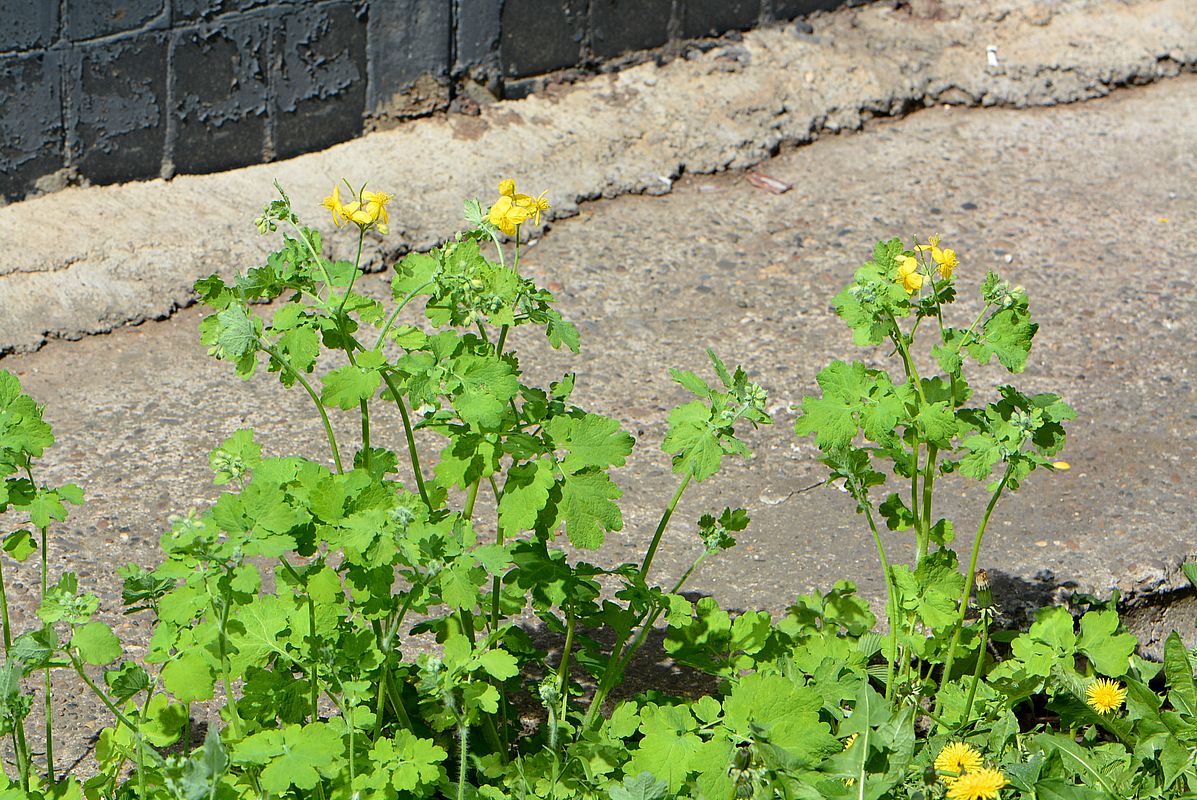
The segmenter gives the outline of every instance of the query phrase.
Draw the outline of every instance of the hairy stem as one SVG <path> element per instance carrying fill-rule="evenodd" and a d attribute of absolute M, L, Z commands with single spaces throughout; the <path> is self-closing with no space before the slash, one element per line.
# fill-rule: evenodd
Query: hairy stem
<path fill-rule="evenodd" d="M 576 620 L 571 607 L 567 611 L 567 622 L 566 637 L 563 647 L 561 659 L 558 669 L 558 683 L 561 702 L 560 719 L 564 721 L 567 717 L 569 685 L 569 663 L 573 644 Z"/>
<path fill-rule="evenodd" d="M 892 698 L 893 680 L 897 655 L 898 602 L 891 569 L 885 551 L 884 544 L 872 515 L 870 505 L 865 501 L 858 498 L 873 537 L 883 571 L 887 590 L 887 610 L 889 618 L 889 645 L 890 655 L 888 659 L 885 695 L 887 700 Z"/>
<path fill-rule="evenodd" d="M 48 779 L 52 784 L 55 778 L 53 730 L 52 719 L 52 689 L 51 670 L 48 665 L 44 670 L 44 678 L 43 682 L 44 692 L 43 703 L 46 752 L 46 770 Z M 40 557 L 40 587 L 42 600 L 46 599 L 48 584 L 48 528 L 39 526 L 41 548 Z M 32 483 L 32 473 L 29 476 Z"/>
<path fill-rule="evenodd" d="M 989 615 L 985 614 L 982 618 L 982 628 L 977 660 L 974 670 L 964 712 L 960 723 L 962 727 L 968 723 L 984 663 L 988 641 L 989 627 Z"/>
<path fill-rule="evenodd" d="M 309 624 L 309 668 L 311 716 L 312 723 L 318 721 L 319 678 L 318 673 L 318 647 L 315 616 L 314 602 L 310 594 L 305 590 L 305 597 L 308 610 Z M 280 563 L 298 587 L 306 587 L 302 578 L 285 557 L 279 557 Z"/>

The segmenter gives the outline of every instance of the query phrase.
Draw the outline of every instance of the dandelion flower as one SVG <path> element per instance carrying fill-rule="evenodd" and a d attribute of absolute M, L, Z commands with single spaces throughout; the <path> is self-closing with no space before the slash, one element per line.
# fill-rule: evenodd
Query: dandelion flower
<path fill-rule="evenodd" d="M 1099 713 L 1104 714 L 1115 711 L 1123 705 L 1127 691 L 1122 685 L 1115 681 L 1103 678 L 1098 678 L 1090 684 L 1086 691 L 1088 704 Z"/>
<path fill-rule="evenodd" d="M 982 766 L 982 754 L 969 744 L 962 742 L 953 742 L 946 745 L 935 760 L 934 767 L 937 772 L 946 772 L 958 774 L 975 771 Z"/>
<path fill-rule="evenodd" d="M 904 256 L 898 256 L 899 266 L 897 280 L 905 289 L 908 295 L 922 287 L 924 276 L 918 272 L 919 265 L 917 259 L 911 256 Z"/>
<path fill-rule="evenodd" d="M 948 800 L 995 800 L 999 797 L 1000 791 L 1007 783 L 1003 773 L 998 770 L 990 768 L 981 768 L 974 771 L 970 771 L 950 781 L 947 796 Z"/>

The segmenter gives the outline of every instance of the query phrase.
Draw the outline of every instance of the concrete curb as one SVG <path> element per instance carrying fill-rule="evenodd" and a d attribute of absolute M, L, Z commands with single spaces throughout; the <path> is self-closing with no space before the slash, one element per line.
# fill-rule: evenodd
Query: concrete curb
<path fill-rule="evenodd" d="M 74 188 L 0 209 L 0 226 L 9 257 L 0 270 L 0 353 L 35 350 L 51 338 L 70 339 L 147 319 L 161 318 L 192 302 L 191 283 L 205 274 L 245 269 L 263 256 L 274 240 L 254 237 L 249 221 L 270 197 L 272 179 L 282 182 L 309 223 L 321 222 L 319 200 L 343 177 L 395 192 L 390 238 L 370 244 L 370 262 L 379 267 L 401 252 L 433 246 L 456 231 L 462 196 L 489 196 L 499 177 L 516 176 L 525 190 L 549 189 L 557 217 L 575 214 L 581 201 L 627 193 L 664 193 L 678 175 L 752 167 L 784 145 L 809 142 L 823 133 L 859 128 L 868 119 L 934 104 L 1042 106 L 1103 96 L 1118 86 L 1145 83 L 1197 67 L 1197 7 L 1187 0 L 1116 3 L 1081 0 L 1053 5 L 1017 0 L 984 5 L 944 1 L 921 13 L 873 5 L 814 18 L 812 33 L 800 26 L 751 32 L 736 42 L 660 67 L 650 64 L 485 109 L 479 117 L 447 116 L 425 119 L 294 159 L 224 173 L 106 187 Z"/>

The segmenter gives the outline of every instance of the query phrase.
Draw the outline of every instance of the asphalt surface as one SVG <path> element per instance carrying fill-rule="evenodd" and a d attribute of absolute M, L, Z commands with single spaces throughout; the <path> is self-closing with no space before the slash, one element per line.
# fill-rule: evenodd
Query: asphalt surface
<path fill-rule="evenodd" d="M 694 522 L 701 513 L 743 504 L 754 520 L 738 547 L 708 565 L 690 585 L 733 608 L 783 609 L 794 596 L 849 577 L 875 602 L 884 591 L 870 540 L 846 497 L 830 488 L 801 491 L 823 477 L 813 444 L 793 436 L 791 407 L 815 388 L 814 375 L 828 360 L 859 355 L 829 303 L 880 237 L 939 234 L 960 253 L 961 317 L 978 308 L 975 290 L 989 268 L 1026 287 L 1040 330 L 1026 373 L 1012 380 L 1030 391 L 1057 391 L 1079 411 L 1065 453 L 1071 472 L 1035 477 L 998 508 L 982 556 L 1001 604 L 1049 600 L 1076 590 L 1105 596 L 1115 587 L 1127 597 L 1139 630 L 1157 641 L 1171 624 L 1191 635 L 1194 617 L 1178 564 L 1197 547 L 1192 514 L 1197 460 L 1197 273 L 1197 76 L 1185 75 L 1087 102 L 1037 109 L 934 107 L 779 153 L 755 169 L 793 187 L 781 195 L 758 188 L 741 171 L 674 181 L 663 196 L 628 195 L 580 203 L 576 217 L 556 222 L 525 255 L 524 270 L 557 292 L 561 309 L 583 332 L 583 353 L 573 360 L 529 336 L 512 339 L 533 379 L 547 382 L 568 368 L 578 371 L 578 404 L 618 418 L 638 440 L 637 452 L 616 478 L 624 489 L 625 530 L 593 558 L 605 564 L 638 559 L 675 484 L 659 446 L 668 409 L 686 398 L 666 373 L 670 366 L 704 371 L 706 346 L 746 368 L 769 392 L 777 423 L 747 436 L 757 454 L 687 493 L 657 559 L 662 581 L 680 572 L 697 550 Z M 82 585 L 100 594 L 117 631 L 136 644 L 146 633 L 134 619 L 119 617 L 118 565 L 154 562 L 168 515 L 214 501 L 206 452 L 239 427 L 253 426 L 268 453 L 322 456 L 320 426 L 300 392 L 286 392 L 267 374 L 244 384 L 199 345 L 194 307 L 166 319 L 0 359 L 42 403 L 59 439 L 37 476 L 48 483 L 72 481 L 84 487 L 89 502 L 54 532 L 50 569 L 78 571 Z M 976 524 L 984 499 L 973 486 L 947 479 L 941 506 L 963 531 Z M 70 696 L 63 714 L 77 730 L 67 747 L 82 751 L 87 734 L 102 724 L 87 701 Z M 32 618 L 33 573 L 8 570 L 17 628 Z M 971 381 L 980 396 L 1007 375 L 993 367 Z M 399 445 L 397 420 L 380 419 L 374 435 Z M 900 556 L 914 545 L 896 533 L 889 548 Z M 385 279 L 372 275 L 365 283 L 382 292 Z"/>

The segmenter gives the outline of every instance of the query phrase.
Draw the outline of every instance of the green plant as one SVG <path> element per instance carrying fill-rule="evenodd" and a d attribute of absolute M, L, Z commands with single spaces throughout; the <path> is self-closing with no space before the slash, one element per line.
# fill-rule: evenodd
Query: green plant
<path fill-rule="evenodd" d="M 668 588 L 651 581 L 654 556 L 687 487 L 716 475 L 725 457 L 750 455 L 736 428 L 769 423 L 764 390 L 710 353 L 714 384 L 680 369 L 672 377 L 696 398 L 672 410 L 664 442 L 678 480 L 641 559 L 606 570 L 577 557 L 623 528 L 612 470 L 623 465 L 635 442 L 613 421 L 572 404 L 572 374 L 544 388 L 529 385 L 511 343 L 522 326 L 576 352 L 578 332 L 555 310 L 551 294 L 519 275 L 521 229 L 549 206 L 504 180 L 495 204 L 466 203 L 467 230 L 430 253 L 409 255 L 394 267 L 391 310 L 355 289 L 364 238 L 386 229 L 388 195 L 360 189 L 325 199 L 334 223 L 358 234 L 355 261 L 330 260 L 317 230 L 301 225 L 283 191 L 255 222 L 262 233 L 282 232 L 281 248 L 244 276 L 202 279 L 196 289 L 212 311 L 200 328 L 209 352 L 248 379 L 261 367 L 306 394 L 321 424 L 332 467 L 304 457 L 266 457 L 250 430 L 239 430 L 209 454 L 215 482 L 227 488 L 212 507 L 171 519 L 159 567 L 122 569 L 126 610 L 150 615 L 154 633 L 141 663 L 122 658 L 122 646 L 69 572 L 51 585 L 44 562 L 49 526 L 82 496 L 76 487 L 36 487 L 32 463 L 53 440 L 39 409 L 8 373 L 0 373 L 0 507 L 31 523 L 3 538 L 5 556 L 20 560 L 42 552 L 41 628 L 11 637 L 0 575 L 6 661 L 0 676 L 0 731 L 13 745 L 15 771 L 0 779 L 0 798 L 418 798 L 881 798 L 1175 798 L 1197 790 L 1197 685 L 1191 656 L 1175 634 L 1167 641 L 1163 669 L 1138 657 L 1112 603 L 1091 599 L 1079 621 L 1065 608 L 1043 608 L 1028 632 L 1005 631 L 977 555 L 997 501 L 1060 450 L 1071 410 L 1054 395 L 1026 396 L 1006 386 L 987 407 L 969 408 L 964 356 L 1021 371 L 1034 333 L 1025 294 L 990 275 L 982 286 L 985 309 L 966 330 L 946 326 L 943 309 L 955 299 L 953 251 L 883 241 L 836 304 L 862 345 L 892 344 L 904 379 L 860 363 L 835 362 L 818 375 L 823 397 L 806 399 L 796 430 L 814 434 L 834 480 L 843 480 L 876 543 L 887 586 L 887 631 L 848 582 L 798 599 L 779 620 L 756 610 L 732 616 L 709 597 L 694 602 L 679 593 L 691 575 L 750 525 L 743 508 L 700 515 L 701 554 Z M 97 774 L 57 778 L 48 747 L 44 764 L 30 751 L 25 725 L 37 693 L 52 743 L 50 670 L 73 669 L 114 717 L 96 745 Z M 665 651 L 679 664 L 718 681 L 710 696 L 677 697 L 660 688 L 612 701 L 633 658 L 663 621 Z M 997 470 L 964 572 L 957 568 L 951 522 L 933 519 L 935 484 L 947 472 L 987 481 Z M 891 563 L 876 518 L 914 533 L 913 563 Z M 910 489 L 874 504 L 884 464 Z M 377 436 L 381 414 L 395 414 L 403 434 L 396 447 Z M 422 463 L 416 435 L 442 442 L 431 472 Z M 924 320 L 939 332 L 930 354 L 917 350 L 915 334 Z M 930 356 L 944 374 L 922 379 L 915 365 Z M 202 741 L 191 720 L 208 719 Z"/>

